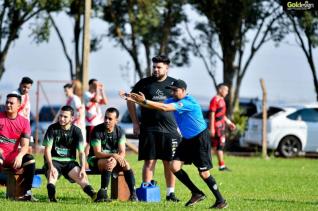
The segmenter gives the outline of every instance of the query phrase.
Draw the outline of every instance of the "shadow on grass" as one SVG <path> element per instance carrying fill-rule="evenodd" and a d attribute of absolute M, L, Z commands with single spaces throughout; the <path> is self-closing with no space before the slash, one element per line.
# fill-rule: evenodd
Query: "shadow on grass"
<path fill-rule="evenodd" d="M 260 202 L 266 202 L 283 203 L 291 203 L 296 204 L 313 205 L 318 205 L 318 201 L 304 201 L 290 200 L 274 199 L 263 199 L 247 198 L 242 199 L 245 201 Z"/>

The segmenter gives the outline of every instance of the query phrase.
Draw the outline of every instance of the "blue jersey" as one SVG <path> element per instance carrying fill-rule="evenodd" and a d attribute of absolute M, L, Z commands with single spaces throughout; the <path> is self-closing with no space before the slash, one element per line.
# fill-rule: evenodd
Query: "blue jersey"
<path fill-rule="evenodd" d="M 207 125 L 204 119 L 201 108 L 199 104 L 194 97 L 188 95 L 183 98 L 184 99 L 178 100 L 177 100 L 173 98 L 169 98 L 163 102 L 166 104 L 170 104 L 171 102 L 174 106 L 176 110 L 174 113 L 175 118 L 182 135 L 184 138 L 189 139 L 194 137 L 203 131 L 207 128 Z"/>

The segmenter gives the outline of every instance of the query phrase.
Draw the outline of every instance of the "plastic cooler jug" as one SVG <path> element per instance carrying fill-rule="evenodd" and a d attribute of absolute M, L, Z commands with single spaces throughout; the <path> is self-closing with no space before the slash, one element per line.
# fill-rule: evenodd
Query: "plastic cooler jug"
<path fill-rule="evenodd" d="M 141 184 L 140 188 L 137 188 L 136 192 L 138 197 L 139 201 L 152 202 L 160 202 L 160 189 L 153 180 L 152 182 L 148 183 L 149 182 L 145 182 Z"/>

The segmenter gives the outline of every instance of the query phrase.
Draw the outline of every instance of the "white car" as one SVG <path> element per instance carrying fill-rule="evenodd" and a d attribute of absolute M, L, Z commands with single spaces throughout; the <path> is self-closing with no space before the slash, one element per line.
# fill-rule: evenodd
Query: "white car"
<path fill-rule="evenodd" d="M 268 149 L 277 150 L 283 157 L 292 157 L 297 155 L 301 152 L 318 152 L 318 105 L 308 105 L 304 106 L 295 106 L 279 108 L 280 107 L 270 107 L 268 110 L 267 135 L 267 145 Z M 240 145 L 243 147 L 250 145 L 262 146 L 262 113 L 258 113 L 249 118 L 246 133 L 240 138 Z"/>

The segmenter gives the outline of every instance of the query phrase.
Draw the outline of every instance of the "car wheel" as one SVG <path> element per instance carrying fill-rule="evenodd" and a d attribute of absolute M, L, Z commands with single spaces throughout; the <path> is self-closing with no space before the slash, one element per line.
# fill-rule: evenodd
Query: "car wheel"
<path fill-rule="evenodd" d="M 294 157 L 298 155 L 301 149 L 301 144 L 299 140 L 296 137 L 292 136 L 285 136 L 281 141 L 279 145 L 278 150 L 282 156 L 287 157 Z"/>

